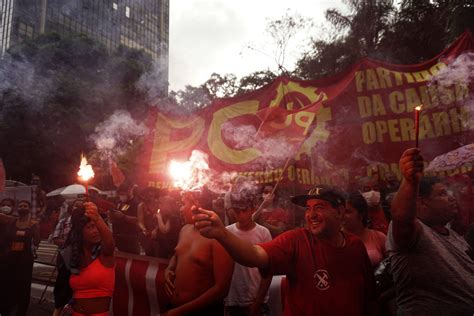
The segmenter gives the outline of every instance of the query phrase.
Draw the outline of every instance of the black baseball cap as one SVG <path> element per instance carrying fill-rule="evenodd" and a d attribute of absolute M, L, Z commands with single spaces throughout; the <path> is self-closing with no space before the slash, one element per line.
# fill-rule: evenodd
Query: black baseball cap
<path fill-rule="evenodd" d="M 303 195 L 295 196 L 291 198 L 291 202 L 299 206 L 306 207 L 307 200 L 316 199 L 324 200 L 332 204 L 332 206 L 337 207 L 345 204 L 345 199 L 343 193 L 334 187 L 329 186 L 325 185 L 317 185 L 310 190 L 307 194 Z"/>

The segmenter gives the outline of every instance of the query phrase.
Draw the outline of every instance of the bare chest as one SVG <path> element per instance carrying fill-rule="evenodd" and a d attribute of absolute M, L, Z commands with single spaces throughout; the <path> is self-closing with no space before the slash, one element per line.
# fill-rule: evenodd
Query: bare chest
<path fill-rule="evenodd" d="M 189 263 L 193 263 L 199 266 L 206 267 L 212 264 L 212 253 L 211 249 L 212 241 L 208 239 L 203 237 L 196 231 L 193 229 L 185 233 L 187 234 L 182 234 L 176 248 L 176 253 L 178 260 L 178 264 L 186 262 Z"/>

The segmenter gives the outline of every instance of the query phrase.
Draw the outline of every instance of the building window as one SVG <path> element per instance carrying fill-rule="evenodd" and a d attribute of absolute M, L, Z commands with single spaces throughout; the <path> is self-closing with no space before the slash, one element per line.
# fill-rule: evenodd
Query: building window
<path fill-rule="evenodd" d="M 26 35 L 26 30 L 27 28 L 25 23 L 21 22 L 19 24 L 18 30 L 21 35 Z"/>
<path fill-rule="evenodd" d="M 30 38 L 34 37 L 33 36 L 33 27 L 29 26 L 27 26 L 26 32 L 26 36 Z"/>
<path fill-rule="evenodd" d="M 118 4 L 114 2 L 113 4 L 113 8 L 114 10 L 118 10 Z"/>
<path fill-rule="evenodd" d="M 128 6 L 126 6 L 125 11 L 125 16 L 128 18 L 130 18 L 130 7 Z"/>

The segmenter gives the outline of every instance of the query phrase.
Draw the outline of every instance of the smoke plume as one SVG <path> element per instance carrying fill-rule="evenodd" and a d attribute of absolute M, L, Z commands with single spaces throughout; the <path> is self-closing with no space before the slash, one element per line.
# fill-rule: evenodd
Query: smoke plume
<path fill-rule="evenodd" d="M 251 147 L 261 150 L 262 155 L 259 159 L 259 164 L 261 164 L 263 168 L 273 168 L 283 165 L 287 159 L 293 157 L 297 149 L 297 145 L 288 141 L 286 135 L 277 135 L 279 134 L 264 137 L 260 134 L 255 126 L 251 125 L 241 125 L 237 126 L 227 121 L 222 127 L 222 134 L 225 138 L 228 141 L 237 149 L 242 149 Z"/>
<path fill-rule="evenodd" d="M 123 154 L 130 145 L 139 137 L 145 135 L 148 131 L 147 127 L 142 123 L 135 121 L 127 111 L 119 110 L 113 113 L 110 117 L 96 127 L 94 133 L 91 137 L 95 144 L 97 149 L 103 158 L 111 158 Z"/>

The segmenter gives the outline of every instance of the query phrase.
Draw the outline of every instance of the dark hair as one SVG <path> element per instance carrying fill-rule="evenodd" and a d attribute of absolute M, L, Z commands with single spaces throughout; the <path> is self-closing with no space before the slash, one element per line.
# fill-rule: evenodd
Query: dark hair
<path fill-rule="evenodd" d="M 425 198 L 429 197 L 432 191 L 434 185 L 438 183 L 442 183 L 442 182 L 441 178 L 434 176 L 426 176 L 421 179 L 419 187 L 419 196 Z"/>
<path fill-rule="evenodd" d="M 361 215 L 363 224 L 366 227 L 368 224 L 368 205 L 365 199 L 359 192 L 355 191 L 356 192 L 350 192 L 346 202 L 356 209 L 359 214 Z"/>
<path fill-rule="evenodd" d="M 10 201 L 13 207 L 14 205 L 15 207 L 15 200 L 11 198 L 5 198 L 1 200 L 2 205 L 4 201 Z"/>
<path fill-rule="evenodd" d="M 122 184 L 117 188 L 116 192 L 118 193 L 122 193 L 123 192 L 128 194 L 129 190 L 130 190 L 130 186 L 126 184 Z"/>
<path fill-rule="evenodd" d="M 141 199 L 145 199 L 145 197 L 151 194 L 155 198 L 159 198 L 160 194 L 160 190 L 158 188 L 152 187 L 147 187 L 143 189 L 142 189 L 140 193 L 140 197 Z"/>
<path fill-rule="evenodd" d="M 82 198 L 78 198 L 74 200 L 73 199 L 72 203 L 69 204 L 67 208 L 67 212 L 69 213 L 73 213 L 71 212 L 75 210 L 73 208 L 76 203 L 76 202 L 80 201 L 84 202 L 85 200 Z"/>
<path fill-rule="evenodd" d="M 80 207 L 73 210 L 71 217 L 71 229 L 69 233 L 66 241 L 65 246 L 71 246 L 71 260 L 70 265 L 71 269 L 79 270 L 81 257 L 83 254 L 83 229 L 90 220 L 89 218 L 85 216 L 85 207 Z"/>
<path fill-rule="evenodd" d="M 31 208 L 31 202 L 27 200 L 21 200 L 18 202 L 18 206 L 20 203 L 24 203 L 28 204 L 29 208 Z"/>
<path fill-rule="evenodd" d="M 270 184 L 266 184 L 262 187 L 260 196 L 257 198 L 261 199 L 262 194 L 264 193 L 266 188 L 268 187 L 270 188 L 270 192 L 267 194 L 272 194 L 273 192 L 273 199 L 272 203 L 273 207 L 277 207 L 278 204 L 280 199 L 280 192 L 278 186 L 274 191 L 274 186 Z"/>
<path fill-rule="evenodd" d="M 265 184 L 261 189 L 261 191 L 262 195 L 267 187 L 271 188 L 270 189 L 270 193 L 269 191 L 270 194 L 273 190 L 274 186 L 269 184 Z M 276 196 L 278 192 L 278 188 L 272 193 Z"/>

